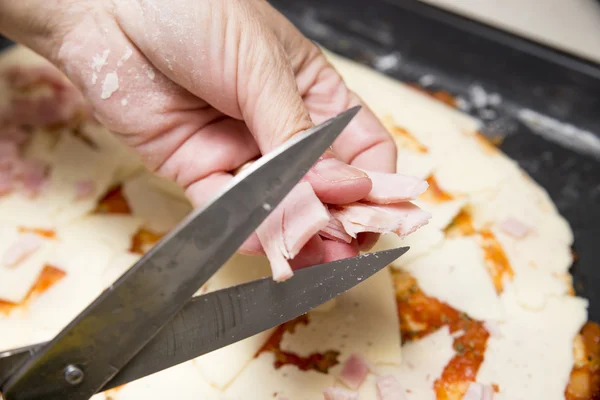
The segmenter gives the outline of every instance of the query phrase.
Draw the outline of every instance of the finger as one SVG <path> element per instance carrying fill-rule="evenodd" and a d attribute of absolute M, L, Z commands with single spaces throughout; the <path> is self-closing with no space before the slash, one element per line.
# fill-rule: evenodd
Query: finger
<path fill-rule="evenodd" d="M 359 253 L 358 247 L 356 241 L 354 241 L 349 244 L 327 239 L 323 239 L 324 249 L 324 256 L 323 261 L 325 263 L 353 257 L 357 256 Z"/>
<path fill-rule="evenodd" d="M 303 97 L 314 123 L 318 124 L 353 106 L 360 105 L 362 108 L 334 144 L 333 149 L 344 161 L 362 168 L 386 172 L 396 172 L 396 148 L 390 135 L 371 110 L 351 91 L 347 88 L 342 79 L 315 44 L 307 38 L 281 14 L 266 2 L 261 2 L 260 10 L 269 22 L 282 44 L 292 64 L 297 80 L 299 92 Z"/>
<path fill-rule="evenodd" d="M 303 268 L 320 264 L 323 262 L 325 249 L 324 246 L 323 241 L 317 234 L 310 239 L 296 256 L 294 259 L 290 260 L 290 264 L 293 270 L 295 270 Z"/>

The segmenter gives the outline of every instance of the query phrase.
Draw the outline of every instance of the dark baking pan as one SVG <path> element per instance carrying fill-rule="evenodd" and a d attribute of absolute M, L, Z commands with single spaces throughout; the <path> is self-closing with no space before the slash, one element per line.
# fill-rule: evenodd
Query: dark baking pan
<path fill-rule="evenodd" d="M 569 221 L 574 231 L 577 260 L 572 271 L 577 292 L 590 300 L 590 319 L 600 323 L 600 206 L 600 152 L 598 139 L 600 131 L 600 66 L 439 9 L 408 0 L 271 0 L 272 4 L 280 10 L 308 36 L 334 52 L 371 66 L 402 81 L 420 83 L 432 90 L 444 90 L 476 104 L 468 111 L 485 121 L 484 133 L 504 137 L 501 148 L 521 165 L 533 178 L 547 189 L 560 211 Z M 501 95 L 501 104 L 483 105 L 476 99 L 481 96 L 481 90 Z M 525 124 L 519 115 L 547 116 L 538 120 L 535 127 L 530 120 Z M 11 43 L 0 37 L 0 50 Z"/>
<path fill-rule="evenodd" d="M 600 323 L 600 66 L 596 64 L 550 48 L 443 10 L 414 1 L 404 0 L 271 0 L 272 4 L 290 19 L 307 36 L 332 51 L 370 66 L 402 81 L 420 84 L 432 90 L 443 90 L 464 99 L 469 112 L 485 123 L 484 134 L 503 137 L 501 149 L 515 160 L 539 183 L 546 188 L 562 214 L 574 229 L 576 262 L 572 270 L 576 291 L 590 300 L 590 319 Z M 483 96 L 483 91 L 500 95 L 502 101 L 498 104 L 498 96 Z"/>

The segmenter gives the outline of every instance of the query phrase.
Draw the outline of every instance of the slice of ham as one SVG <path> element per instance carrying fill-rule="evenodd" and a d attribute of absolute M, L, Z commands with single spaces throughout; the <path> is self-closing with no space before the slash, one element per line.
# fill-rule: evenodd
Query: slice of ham
<path fill-rule="evenodd" d="M 377 396 L 378 400 L 407 400 L 407 397 L 405 391 L 395 377 L 391 375 L 387 375 L 383 376 L 377 377 L 376 382 Z"/>
<path fill-rule="evenodd" d="M 365 232 L 388 233 L 393 232 L 402 238 L 427 224 L 432 214 L 422 210 L 417 206 L 409 202 L 402 202 L 402 203 L 383 205 L 377 205 L 365 203 L 355 203 L 340 207 L 332 207 L 331 212 L 332 216 L 340 221 L 346 231 L 351 237 L 355 238 L 358 233 Z"/>
<path fill-rule="evenodd" d="M 2 262 L 4 266 L 14 267 L 23 261 L 41 247 L 43 243 L 43 239 L 39 236 L 33 233 L 26 233 L 19 236 L 19 238 L 7 249 L 3 255 Z"/>
<path fill-rule="evenodd" d="M 323 390 L 324 400 L 359 400 L 359 393 L 354 391 L 349 391 L 349 390 L 337 387 L 328 387 Z"/>
<path fill-rule="evenodd" d="M 369 194 L 363 200 L 367 202 L 378 204 L 389 204 L 402 202 L 416 199 L 421 194 L 426 191 L 429 185 L 425 180 L 416 177 L 399 174 L 386 173 L 367 171 L 363 171 L 367 173 L 372 182 L 372 188 Z"/>
<path fill-rule="evenodd" d="M 344 365 L 340 374 L 340 378 L 343 383 L 351 389 L 356 390 L 361 386 L 367 376 L 369 371 L 369 367 L 367 363 L 359 356 L 353 353 L 346 361 Z"/>
<path fill-rule="evenodd" d="M 484 385 L 479 383 L 471 382 L 465 394 L 461 400 L 493 400 L 493 388 L 489 385 Z"/>
<path fill-rule="evenodd" d="M 330 217 L 328 211 L 316 195 L 308 182 L 302 182 L 295 187 L 261 225 L 257 230 L 258 238 L 270 262 L 274 280 L 280 282 L 290 278 L 294 274 L 288 260 L 293 259 L 308 241 L 328 224 Z"/>
<path fill-rule="evenodd" d="M 320 235 L 325 238 L 342 242 L 347 243 L 351 243 L 352 237 L 345 231 L 343 226 L 341 222 L 337 219 L 330 215 L 330 219 L 326 227 L 319 232 Z"/>
<path fill-rule="evenodd" d="M 499 227 L 505 232 L 514 237 L 519 239 L 523 238 L 529 234 L 531 230 L 531 227 L 512 217 L 509 217 L 500 222 Z"/>
<path fill-rule="evenodd" d="M 86 199 L 90 197 L 94 194 L 95 189 L 95 185 L 93 181 L 89 180 L 84 180 L 75 183 L 75 196 L 76 200 L 81 200 Z"/>

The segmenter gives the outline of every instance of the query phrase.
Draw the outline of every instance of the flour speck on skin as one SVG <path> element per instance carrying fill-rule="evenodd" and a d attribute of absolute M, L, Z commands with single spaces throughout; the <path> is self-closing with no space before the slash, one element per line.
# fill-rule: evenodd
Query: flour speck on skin
<path fill-rule="evenodd" d="M 92 77 L 92 85 L 95 85 L 97 81 L 97 76 L 96 72 L 93 72 Z"/>
<path fill-rule="evenodd" d="M 167 64 L 168 69 L 172 71 L 173 71 L 173 67 L 170 60 L 166 59 L 165 60 Z"/>
<path fill-rule="evenodd" d="M 128 100 L 125 98 L 121 100 L 121 104 L 122 106 L 126 106 L 128 104 Z"/>
<path fill-rule="evenodd" d="M 102 87 L 101 99 L 105 100 L 111 97 L 113 93 L 117 91 L 119 87 L 119 80 L 118 76 L 116 72 L 109 72 L 106 76 L 103 82 Z"/>
<path fill-rule="evenodd" d="M 144 69 L 147 75 L 150 80 L 154 81 L 156 75 L 154 70 L 151 66 L 147 65 L 144 65 Z"/>
<path fill-rule="evenodd" d="M 92 60 L 92 69 L 97 73 L 99 73 L 106 64 L 110 50 L 108 49 L 101 54 L 95 54 Z"/>
<path fill-rule="evenodd" d="M 120 67 L 132 56 L 133 52 L 131 48 L 127 47 L 124 54 L 121 59 L 117 62 L 117 66 Z"/>

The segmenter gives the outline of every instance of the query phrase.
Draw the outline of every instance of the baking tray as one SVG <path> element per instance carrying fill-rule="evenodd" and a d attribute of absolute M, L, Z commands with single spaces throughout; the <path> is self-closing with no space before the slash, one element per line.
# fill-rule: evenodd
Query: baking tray
<path fill-rule="evenodd" d="M 574 230 L 577 260 L 572 270 L 576 292 L 590 300 L 590 319 L 600 323 L 600 224 L 600 112 L 600 66 L 457 15 L 414 1 L 400 0 L 271 0 L 273 4 L 309 37 L 332 51 L 372 67 L 402 81 L 421 84 L 431 90 L 443 90 L 463 99 L 466 106 L 472 105 L 468 112 L 485 122 L 484 134 L 504 137 L 501 148 L 546 189 Z M 0 36 L 0 50 L 11 43 Z M 487 101 L 495 104 L 483 105 Z"/>
<path fill-rule="evenodd" d="M 574 232 L 576 261 L 572 271 L 576 292 L 590 300 L 589 318 L 600 323 L 600 65 L 536 43 L 455 14 L 415 1 L 399 0 L 271 0 L 272 4 L 291 20 L 308 37 L 336 53 L 372 67 L 402 81 L 418 84 L 432 90 L 444 90 L 460 98 L 463 107 L 471 105 L 468 112 L 484 122 L 483 134 L 503 137 L 501 148 L 547 190 L 563 216 L 569 221 Z"/>

